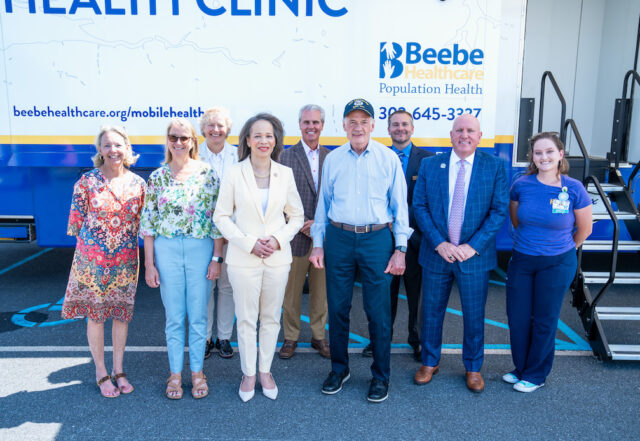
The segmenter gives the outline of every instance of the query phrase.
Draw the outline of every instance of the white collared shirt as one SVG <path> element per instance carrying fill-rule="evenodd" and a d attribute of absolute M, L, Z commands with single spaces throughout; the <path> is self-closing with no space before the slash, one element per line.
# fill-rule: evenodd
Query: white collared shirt
<path fill-rule="evenodd" d="M 314 151 L 301 139 L 301 143 L 304 149 L 310 166 L 315 187 L 317 193 L 318 188 L 319 174 L 319 145 Z"/>
<path fill-rule="evenodd" d="M 205 140 L 199 147 L 199 156 L 200 160 L 210 165 L 220 180 L 222 179 L 226 170 L 232 165 L 238 162 L 238 158 L 237 147 L 231 145 L 225 141 L 223 149 L 217 154 L 210 151 Z"/>
<path fill-rule="evenodd" d="M 452 148 L 449 165 L 449 191 L 448 214 L 449 217 L 455 188 L 457 176 L 460 168 L 460 159 Z M 468 193 L 470 183 L 471 173 L 475 156 L 475 152 L 464 159 L 465 163 L 465 179 L 464 194 L 463 215 L 464 217 L 464 211 L 466 207 L 466 200 Z"/>

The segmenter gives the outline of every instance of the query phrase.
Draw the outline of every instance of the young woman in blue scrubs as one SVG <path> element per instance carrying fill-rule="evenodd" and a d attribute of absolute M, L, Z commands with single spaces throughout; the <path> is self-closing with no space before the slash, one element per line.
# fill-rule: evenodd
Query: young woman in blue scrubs
<path fill-rule="evenodd" d="M 543 386 L 552 366 L 554 355 L 556 330 L 563 299 L 576 273 L 577 265 L 576 250 L 592 232 L 592 215 L 591 200 L 581 182 L 567 176 L 569 166 L 566 159 L 564 145 L 555 133 L 543 132 L 532 137 L 530 141 L 529 165 L 525 175 L 515 181 L 510 191 L 509 213 L 514 229 L 514 241 L 512 257 L 509 265 L 506 295 L 508 320 L 510 331 L 512 357 L 515 369 L 503 376 L 504 381 L 513 385 L 514 389 L 521 392 L 532 392 Z"/>

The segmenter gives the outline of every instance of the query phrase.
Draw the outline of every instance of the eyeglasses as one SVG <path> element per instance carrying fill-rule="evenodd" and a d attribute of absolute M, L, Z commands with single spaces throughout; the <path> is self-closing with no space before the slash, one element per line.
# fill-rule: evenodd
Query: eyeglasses
<path fill-rule="evenodd" d="M 178 142 L 178 140 L 183 144 L 185 144 L 190 140 L 193 138 L 186 136 L 177 136 L 169 134 L 168 137 L 169 141 L 174 143 Z"/>

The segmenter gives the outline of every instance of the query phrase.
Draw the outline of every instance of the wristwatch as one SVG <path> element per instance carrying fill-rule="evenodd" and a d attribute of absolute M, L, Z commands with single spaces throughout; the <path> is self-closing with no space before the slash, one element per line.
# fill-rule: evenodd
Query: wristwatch
<path fill-rule="evenodd" d="M 399 252 L 406 253 L 407 251 L 407 247 L 405 246 L 397 246 L 396 245 L 395 250 L 401 251 Z"/>
<path fill-rule="evenodd" d="M 223 262 L 223 258 L 219 256 L 213 256 L 211 260 L 212 262 L 216 262 L 221 263 Z"/>

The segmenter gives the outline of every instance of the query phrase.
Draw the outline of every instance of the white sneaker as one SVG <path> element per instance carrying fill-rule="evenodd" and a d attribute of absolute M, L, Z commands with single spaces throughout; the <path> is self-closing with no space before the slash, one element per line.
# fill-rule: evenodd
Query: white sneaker
<path fill-rule="evenodd" d="M 513 389 L 517 391 L 525 393 L 529 393 L 534 391 L 544 386 L 544 383 L 537 385 L 524 380 L 521 380 L 514 384 Z"/>
<path fill-rule="evenodd" d="M 502 376 L 502 380 L 507 383 L 511 384 L 515 384 L 519 382 L 520 381 L 518 377 L 514 374 L 510 372 L 508 373 L 507 373 Z"/>

